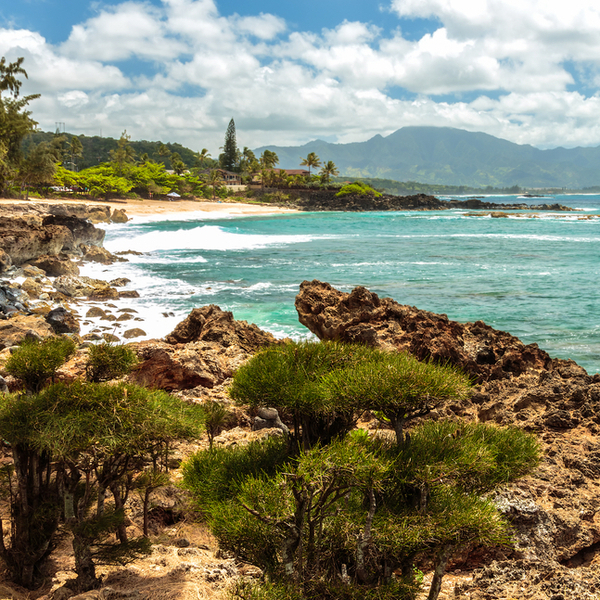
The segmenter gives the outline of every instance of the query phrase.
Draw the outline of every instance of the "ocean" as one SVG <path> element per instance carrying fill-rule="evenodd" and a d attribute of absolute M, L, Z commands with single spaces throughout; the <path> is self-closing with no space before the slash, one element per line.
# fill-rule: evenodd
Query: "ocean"
<path fill-rule="evenodd" d="M 163 337 L 195 307 L 214 304 L 281 337 L 312 338 L 312 334 L 298 322 L 294 302 L 301 281 L 318 279 L 346 292 L 359 284 L 380 295 L 422 309 L 445 314 L 451 319 L 463 322 L 482 320 L 496 329 L 508 331 L 526 343 L 536 343 L 554 357 L 574 359 L 592 374 L 600 371 L 600 195 L 560 195 L 549 198 L 526 199 L 529 204 L 556 203 L 580 209 L 576 212 L 537 213 L 529 218 L 511 213 L 509 219 L 475 215 L 476 211 L 375 212 L 359 213 L 322 212 L 224 218 L 216 213 L 190 213 L 168 217 L 136 218 L 126 224 L 106 226 L 105 247 L 112 252 L 134 250 L 145 254 L 128 256 L 129 262 L 107 266 L 88 265 L 82 273 L 104 279 L 128 277 L 142 298 L 121 300 L 114 304 L 135 309 L 144 320 L 140 325 L 150 337 Z M 488 201 L 502 203 L 524 202 L 519 196 L 490 196 Z"/>

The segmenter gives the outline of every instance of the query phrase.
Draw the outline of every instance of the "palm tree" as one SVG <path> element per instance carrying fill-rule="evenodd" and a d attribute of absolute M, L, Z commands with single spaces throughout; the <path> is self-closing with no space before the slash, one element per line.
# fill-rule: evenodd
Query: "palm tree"
<path fill-rule="evenodd" d="M 321 159 L 317 156 L 315 152 L 310 152 L 307 157 L 301 160 L 300 166 L 307 166 L 309 173 L 309 180 L 310 178 L 310 171 L 311 167 L 317 168 L 321 166 Z"/>
<path fill-rule="evenodd" d="M 327 161 L 323 166 L 320 172 L 321 179 L 325 183 L 329 182 L 331 176 L 337 176 L 339 173 L 334 162 L 332 161 Z"/>
<path fill-rule="evenodd" d="M 213 193 L 212 198 L 214 199 L 216 195 L 216 189 L 223 180 L 223 177 L 221 171 L 217 169 L 212 169 L 209 173 L 206 182 L 208 185 L 212 186 Z"/>
<path fill-rule="evenodd" d="M 207 161 L 207 160 L 211 158 L 210 154 L 206 148 L 203 148 L 200 152 L 196 154 L 196 160 L 199 167 L 202 168 Z"/>

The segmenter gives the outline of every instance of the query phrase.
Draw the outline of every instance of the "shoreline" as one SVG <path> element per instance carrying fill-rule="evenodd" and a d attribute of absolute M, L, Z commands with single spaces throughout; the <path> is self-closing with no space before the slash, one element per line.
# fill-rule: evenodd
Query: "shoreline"
<path fill-rule="evenodd" d="M 145 217 L 182 214 L 195 212 L 214 213 L 220 213 L 224 215 L 259 215 L 293 213 L 298 213 L 298 210 L 276 206 L 246 203 L 229 200 L 221 201 L 204 201 L 182 200 L 173 201 L 161 200 L 133 200 L 135 199 L 105 201 L 80 198 L 59 198 L 55 199 L 43 198 L 30 198 L 29 200 L 19 199 L 0 199 L 0 206 L 29 203 L 50 204 L 70 204 L 74 203 L 93 206 L 109 206 L 113 209 L 124 210 L 128 217 Z"/>

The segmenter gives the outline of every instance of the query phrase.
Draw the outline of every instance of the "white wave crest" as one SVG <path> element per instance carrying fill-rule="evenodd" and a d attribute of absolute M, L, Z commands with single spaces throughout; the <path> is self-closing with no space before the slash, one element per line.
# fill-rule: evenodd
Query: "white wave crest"
<path fill-rule="evenodd" d="M 289 236 L 279 235 L 256 235 L 233 233 L 218 226 L 205 226 L 168 232 L 155 231 L 127 237 L 107 240 L 105 245 L 110 252 L 125 251 L 132 248 L 140 252 L 150 252 L 160 250 L 218 250 L 222 251 L 233 250 L 248 250 L 262 248 L 274 245 L 284 245 L 309 242 L 313 240 L 315 236 L 305 235 L 293 235 Z"/>

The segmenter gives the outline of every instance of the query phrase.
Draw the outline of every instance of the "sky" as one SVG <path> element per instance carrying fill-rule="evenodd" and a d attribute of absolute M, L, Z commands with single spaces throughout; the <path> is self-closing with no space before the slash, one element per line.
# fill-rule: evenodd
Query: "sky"
<path fill-rule="evenodd" d="M 206 148 L 217 157 L 230 119 L 235 118 L 238 146 L 301 145 L 317 138 L 336 143 L 363 142 L 378 134 L 385 136 L 404 126 L 443 126 L 483 132 L 517 143 L 546 148 L 600 145 L 600 2 L 591 0 L 308 0 L 0 0 L 0 54 L 10 62 L 22 56 L 28 77 L 20 91 L 42 96 L 29 104 L 39 129 L 118 138 L 124 130 L 135 140 L 178 142 L 197 151 Z"/>

